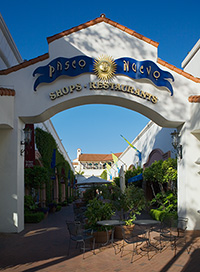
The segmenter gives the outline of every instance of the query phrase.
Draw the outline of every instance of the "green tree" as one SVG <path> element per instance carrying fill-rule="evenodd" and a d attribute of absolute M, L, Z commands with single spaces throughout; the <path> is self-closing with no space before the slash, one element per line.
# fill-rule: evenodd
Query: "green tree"
<path fill-rule="evenodd" d="M 146 206 L 146 201 L 143 189 L 135 186 L 134 185 L 130 185 L 125 189 L 126 203 L 129 212 L 129 216 L 131 217 L 136 214 L 140 214 L 140 213 Z"/>
<path fill-rule="evenodd" d="M 39 166 L 35 166 L 32 168 L 26 168 L 25 171 L 25 187 L 26 185 L 31 193 L 31 189 L 35 189 L 36 193 L 38 193 L 39 189 L 43 189 L 44 185 L 48 180 L 49 179 L 49 175 L 48 170 L 44 167 Z"/>
<path fill-rule="evenodd" d="M 150 182 L 152 190 L 154 197 L 155 197 L 156 193 L 155 195 L 154 184 L 158 182 L 161 192 L 164 193 L 163 182 L 163 172 L 162 165 L 163 161 L 161 160 L 158 161 L 155 161 L 152 165 L 144 170 L 143 175 L 144 180 L 147 180 L 145 181 Z"/>
<path fill-rule="evenodd" d="M 169 190 L 173 190 L 171 191 L 176 192 L 177 186 L 177 159 L 168 158 L 170 159 L 163 161 L 162 167 L 163 173 L 163 182 L 166 182 L 168 185 Z"/>

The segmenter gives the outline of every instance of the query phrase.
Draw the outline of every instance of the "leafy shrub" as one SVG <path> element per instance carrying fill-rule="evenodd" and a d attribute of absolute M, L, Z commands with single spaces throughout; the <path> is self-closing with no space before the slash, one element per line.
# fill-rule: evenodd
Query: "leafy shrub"
<path fill-rule="evenodd" d="M 163 194 L 161 193 L 156 194 L 155 198 L 153 200 L 152 198 L 151 204 L 157 206 L 159 210 L 163 210 L 167 212 L 176 212 L 177 210 L 177 195 L 170 191 L 167 192 Z"/>
<path fill-rule="evenodd" d="M 163 211 L 155 209 L 151 209 L 150 212 L 151 217 L 156 220 L 158 221 L 162 221 L 163 217 L 164 217 L 165 211 Z"/>
<path fill-rule="evenodd" d="M 87 217 L 88 221 L 88 226 L 89 228 L 105 230 L 106 229 L 97 225 L 97 221 L 105 220 L 109 220 L 114 213 L 113 209 L 112 208 L 112 204 L 108 203 L 103 203 L 102 201 L 98 201 L 97 198 L 92 199 L 94 200 L 90 200 L 86 210 L 85 215 Z"/>
<path fill-rule="evenodd" d="M 173 211 L 175 212 L 168 212 L 164 210 L 165 211 L 163 211 L 156 209 L 151 209 L 150 212 L 151 217 L 156 220 L 159 221 L 163 221 L 164 218 L 168 218 L 168 217 L 176 219 L 178 217 L 177 212 Z"/>
<path fill-rule="evenodd" d="M 120 177 L 116 177 L 115 176 L 114 181 L 117 187 L 118 186 L 120 189 Z"/>
<path fill-rule="evenodd" d="M 137 214 L 139 214 L 144 208 L 145 210 L 146 205 L 146 201 L 143 189 L 142 189 L 138 187 L 133 186 L 135 185 L 131 185 L 127 187 L 125 191 L 125 196 L 127 204 L 127 207 L 129 211 L 130 215 Z"/>
<path fill-rule="evenodd" d="M 33 197 L 29 195 L 25 195 L 24 198 L 24 208 L 25 212 L 35 211 L 38 207 L 35 203 Z"/>
<path fill-rule="evenodd" d="M 29 212 L 25 213 L 24 217 L 25 223 L 38 223 L 44 219 L 44 213 L 42 212 L 30 213 L 32 212 Z"/>
<path fill-rule="evenodd" d="M 61 205 L 57 205 L 56 210 L 56 212 L 60 211 L 62 207 Z"/>

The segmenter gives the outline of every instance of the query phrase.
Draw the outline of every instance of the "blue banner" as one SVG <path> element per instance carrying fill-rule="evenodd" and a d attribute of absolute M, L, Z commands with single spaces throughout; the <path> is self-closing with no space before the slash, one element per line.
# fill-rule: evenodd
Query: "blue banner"
<path fill-rule="evenodd" d="M 42 83 L 50 83 L 54 81 L 59 77 L 65 75 L 70 77 L 74 77 L 84 73 L 95 73 L 94 68 L 94 64 L 96 60 L 90 57 L 82 55 L 83 56 L 77 56 L 70 58 L 66 58 L 60 57 L 55 59 L 51 61 L 48 65 L 39 67 L 33 72 L 33 76 L 39 75 L 34 84 L 34 90 L 36 91 L 38 85 Z M 114 61 L 116 65 L 116 70 L 115 75 L 124 75 L 136 80 L 145 79 L 149 79 L 155 86 L 160 87 L 166 87 L 170 92 L 173 96 L 173 89 L 171 84 L 168 80 L 174 81 L 173 75 L 166 71 L 161 70 L 155 63 L 149 60 L 142 61 L 138 61 L 132 58 L 119 58 Z"/>
<path fill-rule="evenodd" d="M 142 173 L 138 175 L 128 179 L 128 183 L 135 182 L 143 179 L 143 174 Z"/>
<path fill-rule="evenodd" d="M 50 83 L 54 81 L 59 77 L 63 75 L 66 75 L 72 77 L 77 76 L 84 73 L 93 72 L 93 65 L 94 59 L 86 56 L 75 56 L 77 57 L 70 58 L 66 58 L 60 57 L 55 59 L 48 64 L 49 65 L 39 67 L 33 72 L 33 76 L 34 76 L 39 73 L 39 77 L 36 80 L 34 84 L 34 90 L 36 91 L 37 86 L 41 83 Z"/>
<path fill-rule="evenodd" d="M 55 168 L 56 164 L 56 149 L 53 149 L 53 151 L 51 161 L 51 167 L 52 169 Z"/>
<path fill-rule="evenodd" d="M 142 61 L 138 61 L 134 59 L 130 58 L 122 58 L 115 60 L 115 64 L 116 62 L 117 66 L 116 74 L 122 74 L 127 76 L 133 79 L 148 79 L 155 85 L 159 87 L 166 87 L 170 92 L 172 97 L 173 93 L 173 89 L 171 83 L 167 80 L 171 79 L 170 80 L 174 81 L 173 75 L 170 73 L 166 71 L 161 70 L 154 62 L 148 60 Z"/>

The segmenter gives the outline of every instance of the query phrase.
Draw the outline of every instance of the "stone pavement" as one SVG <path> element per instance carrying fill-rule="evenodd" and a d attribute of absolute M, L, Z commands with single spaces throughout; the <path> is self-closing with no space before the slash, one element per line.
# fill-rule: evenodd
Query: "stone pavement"
<path fill-rule="evenodd" d="M 198 235 L 195 237 L 188 235 L 188 246 L 192 248 L 189 255 L 185 246 L 178 248 L 178 253 L 176 258 L 169 245 L 163 252 L 150 251 L 150 261 L 146 256 L 134 256 L 134 262 L 130 263 L 131 256 L 128 251 L 121 259 L 119 250 L 118 248 L 116 256 L 113 247 L 101 248 L 96 249 L 96 256 L 90 251 L 85 252 L 85 260 L 79 249 L 76 249 L 74 244 L 72 244 L 70 255 L 67 255 L 69 237 L 65 222 L 67 220 L 73 220 L 73 214 L 72 205 L 62 208 L 62 210 L 53 214 L 49 214 L 49 216 L 41 222 L 37 224 L 26 224 L 24 231 L 18 234 L 0 234 L 0 271 L 33 272 L 37 271 L 48 272 L 96 272 L 100 271 L 107 272 L 124 272 L 132 271 L 139 272 L 143 271 L 148 272 L 163 272 L 167 271 L 176 272 L 200 272 L 200 239 Z M 125 249 L 131 249 L 132 247 L 128 245 Z"/>

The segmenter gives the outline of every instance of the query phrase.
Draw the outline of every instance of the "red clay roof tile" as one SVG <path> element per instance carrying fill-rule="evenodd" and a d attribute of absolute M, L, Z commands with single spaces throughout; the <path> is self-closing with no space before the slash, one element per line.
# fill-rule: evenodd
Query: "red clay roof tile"
<path fill-rule="evenodd" d="M 15 90 L 13 89 L 1 88 L 0 86 L 0 96 L 15 96 Z"/>
<path fill-rule="evenodd" d="M 90 162 L 88 161 L 92 162 L 97 161 L 101 162 L 105 161 L 103 162 L 109 161 L 113 161 L 112 154 L 80 154 L 79 157 L 79 161 Z M 115 154 L 118 158 L 122 153 L 115 153 Z"/>
<path fill-rule="evenodd" d="M 178 68 L 173 65 L 170 64 L 165 61 L 164 61 L 159 58 L 157 59 L 157 63 L 158 63 L 168 68 L 173 71 L 174 71 L 187 78 L 197 83 L 200 83 L 200 78 L 197 78 L 186 72 Z"/>
<path fill-rule="evenodd" d="M 192 95 L 194 96 L 190 96 L 188 99 L 189 102 L 194 103 L 200 103 L 200 95 Z"/>
<path fill-rule="evenodd" d="M 121 30 L 146 42 L 156 47 L 158 47 L 159 43 L 155 42 L 132 30 L 131 30 L 124 26 L 116 22 L 115 22 L 108 18 L 106 18 L 104 14 L 99 17 L 93 20 L 91 20 L 87 22 L 76 27 L 70 29 L 70 33 L 69 34 L 69 30 L 67 30 L 52 36 L 47 38 L 48 43 L 50 43 L 57 39 L 58 39 L 64 36 L 68 35 L 72 33 L 99 23 L 104 22 L 105 22 Z"/>
<path fill-rule="evenodd" d="M 17 71 L 21 69 L 29 66 L 39 62 L 40 61 L 42 61 L 48 58 L 49 58 L 49 54 L 47 53 L 43 55 L 42 55 L 28 61 L 26 61 L 17 65 L 4 70 L 0 70 L 0 75 L 6 75 L 12 72 Z"/>

